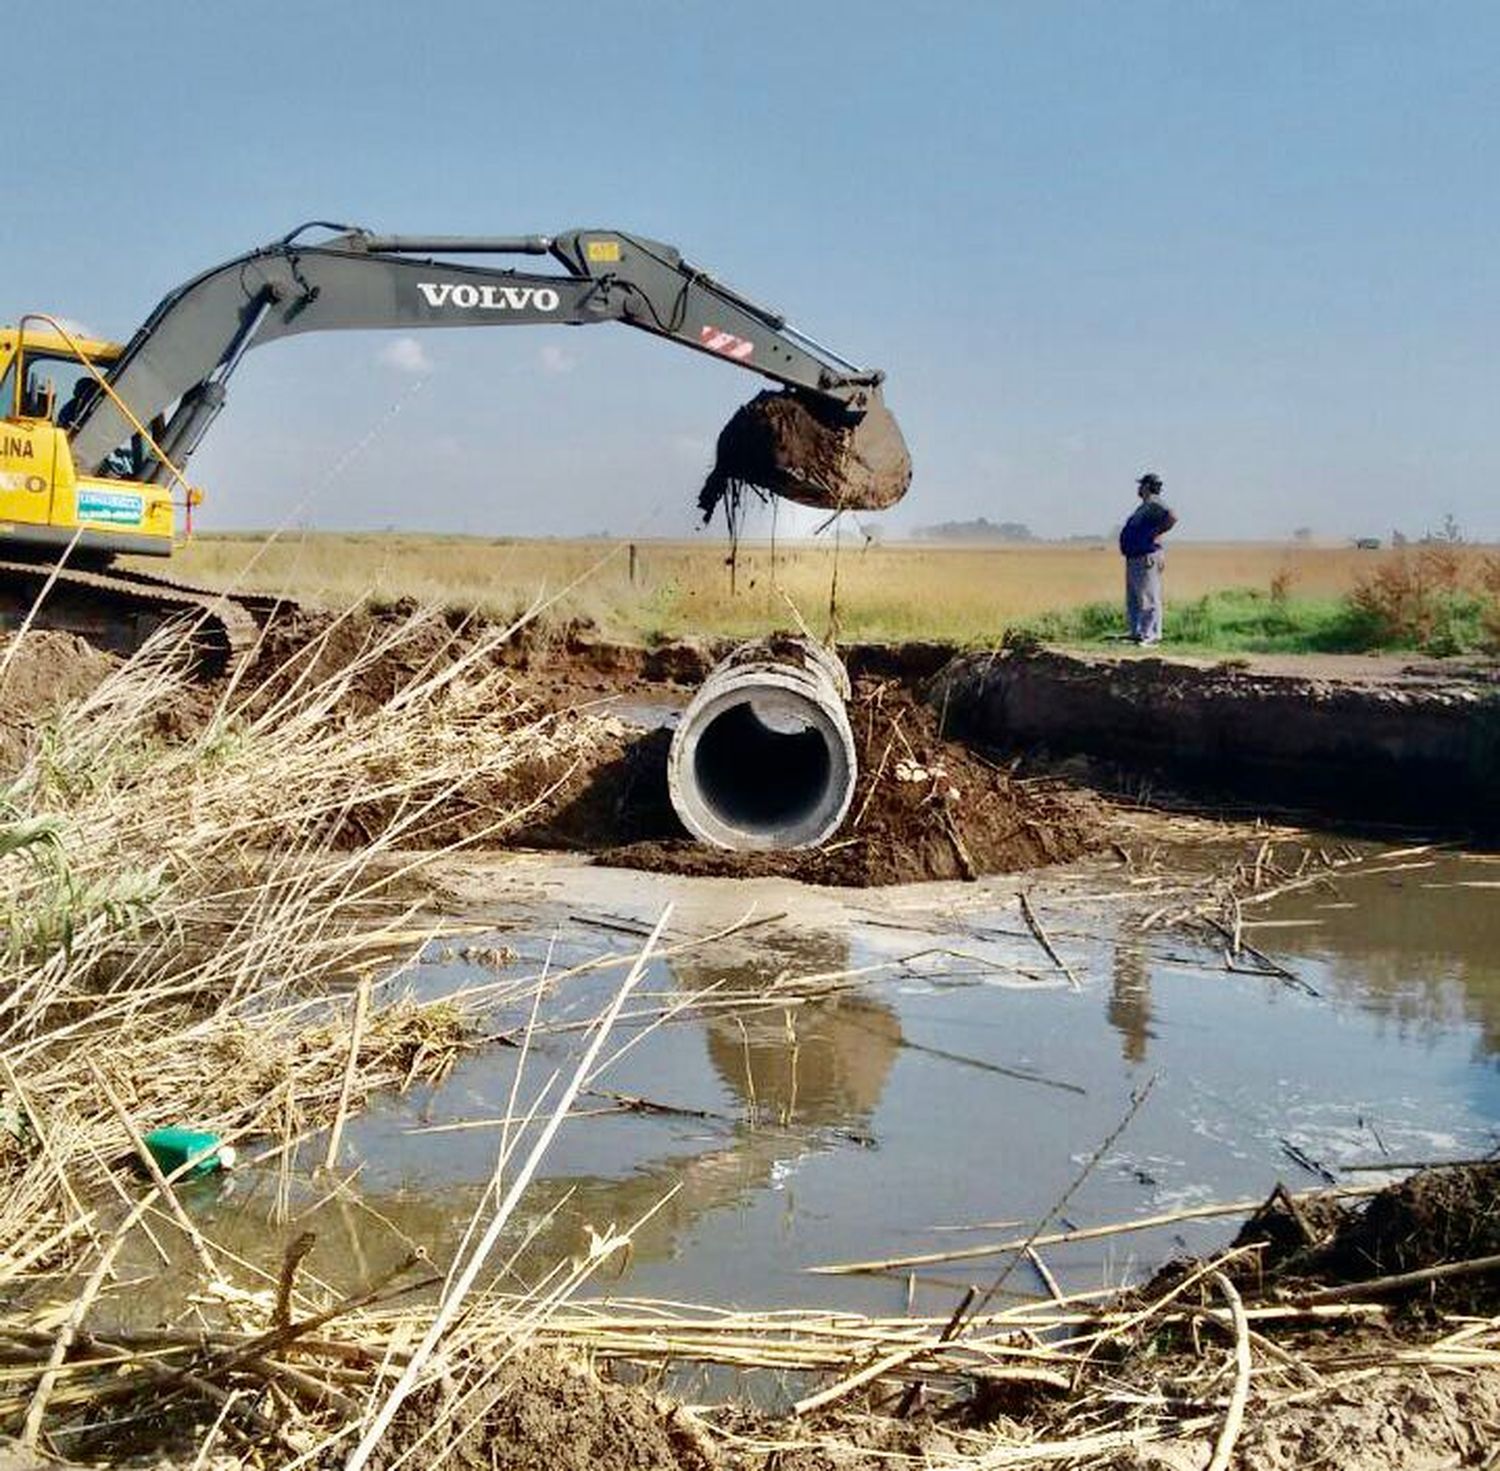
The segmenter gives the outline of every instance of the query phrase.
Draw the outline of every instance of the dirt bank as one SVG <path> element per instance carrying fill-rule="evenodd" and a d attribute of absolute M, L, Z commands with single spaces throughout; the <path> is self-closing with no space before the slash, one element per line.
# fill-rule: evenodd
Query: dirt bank
<path fill-rule="evenodd" d="M 1063 653 L 1045 649 L 1017 648 L 959 658 L 940 678 L 940 695 L 957 725 L 981 741 L 1002 747 L 1099 757 L 1135 787 L 1146 780 L 1220 799 L 1262 801 L 1367 821 L 1419 821 L 1465 831 L 1500 831 L 1500 670 L 1424 665 L 1405 672 L 1383 660 L 1378 677 L 1360 674 L 1351 661 L 1259 669 L 1249 661 L 1200 662 Z"/>

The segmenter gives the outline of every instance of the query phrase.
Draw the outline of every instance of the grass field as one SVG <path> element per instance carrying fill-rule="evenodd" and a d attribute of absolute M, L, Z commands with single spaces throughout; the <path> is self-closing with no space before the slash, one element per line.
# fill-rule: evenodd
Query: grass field
<path fill-rule="evenodd" d="M 733 587 L 723 539 L 636 543 L 632 581 L 630 545 L 608 541 L 494 540 L 402 534 L 313 533 L 268 539 L 254 535 L 201 536 L 171 563 L 174 575 L 215 585 L 284 592 L 305 601 L 340 606 L 359 599 L 390 601 L 402 597 L 508 615 L 540 599 L 552 600 L 548 618 L 590 617 L 605 633 L 635 640 L 703 633 L 749 636 L 794 623 L 796 611 L 818 635 L 827 632 L 833 608 L 842 639 L 940 639 L 989 645 L 1020 624 L 1071 641 L 1090 641 L 1108 632 L 1108 612 L 1121 598 L 1121 559 L 1108 545 L 1048 544 L 983 548 L 825 541 L 777 547 L 751 543 L 741 547 Z M 1299 646 L 1295 630 L 1306 622 L 1320 631 L 1309 647 L 1329 647 L 1341 601 L 1364 580 L 1399 565 L 1399 553 L 1267 543 L 1182 544 L 1172 546 L 1168 559 L 1169 636 L 1194 647 L 1225 648 Z M 1243 596 L 1233 610 L 1204 603 L 1195 619 L 1189 607 L 1227 589 L 1264 595 L 1264 607 Z M 1463 547 L 1456 554 L 1464 565 L 1480 568 L 1490 553 Z M 1254 626 L 1266 608 L 1275 615 L 1273 629 Z"/>

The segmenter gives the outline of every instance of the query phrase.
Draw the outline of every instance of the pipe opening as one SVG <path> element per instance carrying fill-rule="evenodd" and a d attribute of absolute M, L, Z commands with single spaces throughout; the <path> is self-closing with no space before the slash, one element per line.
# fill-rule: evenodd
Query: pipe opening
<path fill-rule="evenodd" d="M 834 763 L 824 729 L 787 699 L 751 697 L 727 707 L 703 728 L 694 751 L 693 774 L 699 795 L 714 817 L 729 827 L 751 834 L 778 834 L 811 818 L 829 802 Z"/>
<path fill-rule="evenodd" d="M 858 762 L 844 704 L 849 688 L 842 665 L 819 645 L 784 638 L 740 646 L 711 672 L 680 720 L 668 756 L 668 790 L 674 808 L 687 831 L 700 841 L 731 850 L 791 849 L 822 844 L 839 828 L 852 799 Z"/>

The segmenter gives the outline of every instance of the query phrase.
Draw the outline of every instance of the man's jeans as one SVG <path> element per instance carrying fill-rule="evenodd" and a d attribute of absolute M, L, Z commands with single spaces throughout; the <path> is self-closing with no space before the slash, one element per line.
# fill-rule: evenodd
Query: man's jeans
<path fill-rule="evenodd" d="M 1137 641 L 1146 644 L 1155 644 L 1161 641 L 1163 608 L 1162 576 L 1165 558 L 1161 549 L 1143 556 L 1127 557 L 1126 562 L 1126 612 L 1129 635 Z"/>

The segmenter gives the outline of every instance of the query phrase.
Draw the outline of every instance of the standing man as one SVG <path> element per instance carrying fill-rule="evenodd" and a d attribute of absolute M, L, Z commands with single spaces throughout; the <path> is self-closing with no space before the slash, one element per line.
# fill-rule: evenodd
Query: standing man
<path fill-rule="evenodd" d="M 1161 499 L 1162 482 L 1156 474 L 1148 472 L 1139 478 L 1137 487 L 1140 503 L 1122 528 L 1119 540 L 1120 551 L 1126 560 L 1126 613 L 1129 637 L 1139 645 L 1152 646 L 1160 643 L 1162 634 L 1163 601 L 1162 578 L 1165 558 L 1158 539 L 1177 524 L 1177 518 Z"/>

